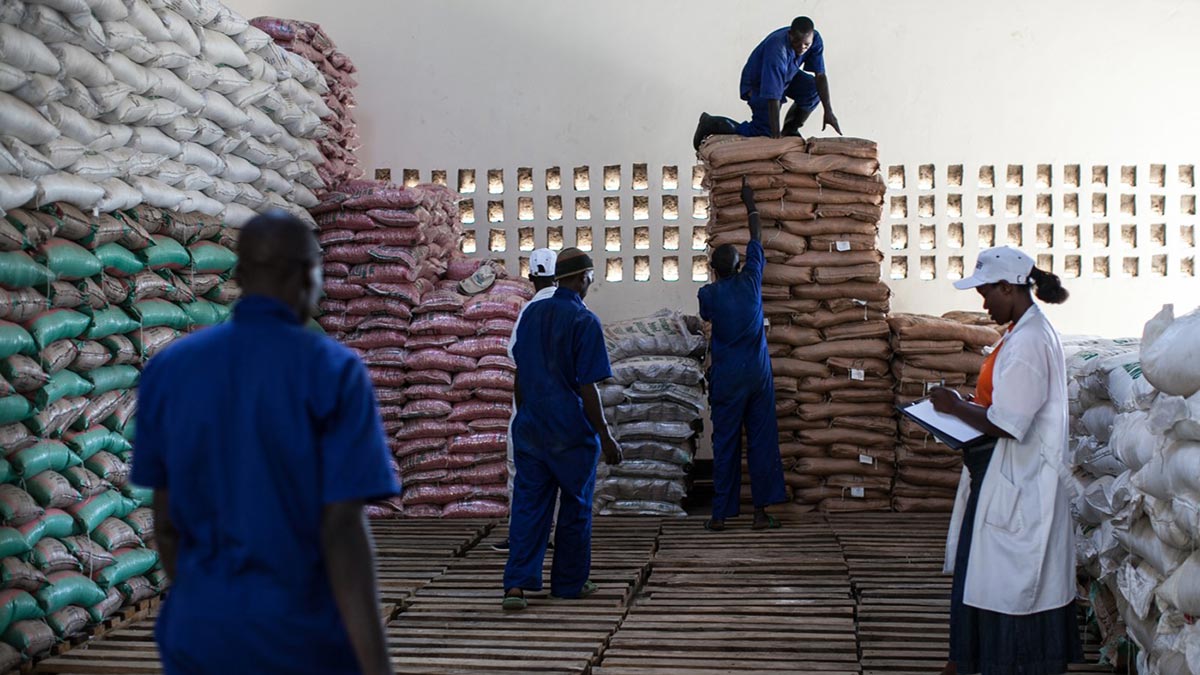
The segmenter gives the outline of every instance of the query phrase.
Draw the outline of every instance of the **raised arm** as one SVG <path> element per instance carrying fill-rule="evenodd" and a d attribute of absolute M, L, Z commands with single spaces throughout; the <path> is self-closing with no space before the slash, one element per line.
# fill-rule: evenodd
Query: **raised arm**
<path fill-rule="evenodd" d="M 754 191 L 748 184 L 746 176 L 743 176 L 741 191 L 741 197 L 743 202 L 747 209 L 751 239 L 761 243 L 762 239 L 762 231 L 760 218 L 754 196 Z"/>

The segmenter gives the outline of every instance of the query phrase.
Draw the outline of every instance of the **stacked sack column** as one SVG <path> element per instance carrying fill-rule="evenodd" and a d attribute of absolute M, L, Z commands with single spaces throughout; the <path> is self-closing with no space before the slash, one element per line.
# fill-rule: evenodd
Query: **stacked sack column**
<path fill-rule="evenodd" d="M 974 394 L 985 352 L 999 341 L 1001 332 L 985 315 L 958 312 L 948 314 L 946 318 L 906 314 L 897 314 L 888 318 L 895 357 L 892 368 L 896 381 L 895 404 L 904 405 L 925 397 L 932 387 L 943 386 L 957 390 L 963 396 Z M 895 511 L 948 512 L 952 510 L 962 471 L 962 453 L 939 442 L 924 429 L 906 418 L 901 418 L 896 449 L 898 472 L 893 489 L 893 507 Z"/>
<path fill-rule="evenodd" d="M 601 384 L 601 395 L 607 418 L 622 449 L 623 463 L 612 467 L 602 462 L 598 468 L 594 510 L 601 515 L 686 515 L 681 503 L 687 494 L 687 475 L 695 455 L 697 435 L 702 432 L 702 417 L 706 402 L 702 361 L 706 346 L 699 318 L 664 309 L 653 316 L 604 325 L 605 340 L 614 378 Z"/>
<path fill-rule="evenodd" d="M 743 250 L 749 236 L 747 215 L 738 195 L 743 175 L 756 191 L 767 261 L 763 281 L 764 313 L 769 324 L 767 336 L 775 381 L 781 448 L 797 507 L 802 510 L 847 511 L 887 509 L 893 472 L 895 426 L 886 321 L 890 292 L 880 280 L 881 253 L 875 249 L 884 187 L 874 142 L 857 139 L 774 139 L 713 136 L 700 148 L 710 194 L 709 247 L 730 243 Z M 743 485 L 743 501 L 749 498 L 748 485 Z"/>
<path fill-rule="evenodd" d="M 185 332 L 223 321 L 239 291 L 227 278 L 236 262 L 231 234 L 213 218 L 174 214 L 143 206 L 128 212 L 90 216 L 65 203 L 35 211 L 12 210 L 0 223 L 0 448 L 0 584 L 4 610 L 0 633 L 0 670 L 13 666 L 13 647 L 30 658 L 102 621 L 119 609 L 157 594 L 166 581 L 158 564 L 150 492 L 129 483 L 137 383 L 143 363 Z"/>

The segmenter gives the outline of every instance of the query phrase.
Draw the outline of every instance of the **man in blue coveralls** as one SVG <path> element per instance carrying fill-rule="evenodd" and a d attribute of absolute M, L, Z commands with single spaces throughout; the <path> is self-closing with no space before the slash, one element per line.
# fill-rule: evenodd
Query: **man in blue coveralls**
<path fill-rule="evenodd" d="M 740 98 L 748 103 L 752 114 L 751 120 L 739 124 L 728 118 L 702 113 L 694 137 L 694 146 L 697 151 L 704 138 L 712 134 L 739 134 L 743 136 L 776 136 L 799 135 L 799 129 L 819 103 L 824 109 L 823 130 L 830 126 L 841 135 L 839 123 L 833 112 L 823 57 L 823 40 L 810 17 L 797 17 L 790 26 L 773 31 L 754 49 L 743 68 L 739 88 Z M 787 99 L 794 101 L 781 127 L 780 118 L 782 104 Z"/>
<path fill-rule="evenodd" d="M 715 249 L 709 261 L 717 280 L 699 289 L 700 318 L 711 322 L 711 364 L 709 379 L 714 463 L 713 468 L 715 493 L 712 518 L 704 524 L 707 529 L 717 531 L 725 529 L 725 520 L 740 514 L 741 440 L 744 426 L 748 439 L 747 457 L 755 509 L 753 529 L 779 528 L 779 521 L 766 513 L 766 507 L 786 500 L 775 410 L 774 386 L 764 327 L 761 293 L 764 259 L 761 226 L 752 190 L 743 177 L 742 198 L 748 210 L 751 239 L 747 246 L 746 263 L 740 270 L 737 248 L 727 244 Z"/>
<path fill-rule="evenodd" d="M 509 556 L 504 575 L 504 610 L 521 610 L 528 605 L 523 592 L 543 589 L 542 573 L 556 495 L 560 500 L 551 577 L 551 594 L 560 598 L 583 598 L 597 591 L 597 585 L 590 580 L 592 508 L 597 463 L 601 452 L 609 465 L 621 462 L 621 451 L 607 424 L 596 383 L 612 376 L 600 320 L 582 304 L 595 275 L 590 257 L 575 247 L 560 251 L 556 263 L 557 289 L 552 297 L 527 307 L 515 336 L 514 357 L 517 366 L 516 387 L 517 414 L 512 426 L 516 472 L 510 519 Z"/>
<path fill-rule="evenodd" d="M 158 620 L 156 635 L 166 673 L 295 673 L 384 674 L 393 672 L 378 611 L 373 547 L 363 514 L 364 503 L 399 493 L 368 373 L 358 358 L 333 340 L 305 328 L 321 294 L 321 252 L 312 230 L 291 215 L 276 212 L 254 218 L 241 231 L 236 276 L 245 294 L 229 323 L 202 331 L 179 342 L 148 362 L 141 380 L 132 482 L 153 489 L 158 547 L 172 587 Z"/>

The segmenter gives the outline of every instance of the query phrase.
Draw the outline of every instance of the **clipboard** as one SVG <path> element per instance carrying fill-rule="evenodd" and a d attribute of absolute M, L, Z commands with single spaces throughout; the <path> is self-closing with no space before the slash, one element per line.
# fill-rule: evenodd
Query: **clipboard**
<path fill-rule="evenodd" d="M 939 441 L 955 450 L 962 450 L 990 439 L 983 432 L 956 417 L 937 412 L 929 398 L 924 398 L 909 404 L 895 407 L 900 413 L 929 432 Z"/>

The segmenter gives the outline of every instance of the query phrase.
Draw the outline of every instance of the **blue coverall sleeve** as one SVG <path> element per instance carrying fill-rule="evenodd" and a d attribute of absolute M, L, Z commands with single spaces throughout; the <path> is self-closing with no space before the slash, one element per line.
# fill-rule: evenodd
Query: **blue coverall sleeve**
<path fill-rule="evenodd" d="M 322 502 L 326 504 L 359 500 L 368 501 L 386 498 L 398 494 L 400 487 L 390 465 L 390 453 L 386 442 L 371 383 L 366 369 L 358 359 L 347 357 L 336 380 L 336 401 L 319 426 L 319 439 L 322 488 Z"/>
<path fill-rule="evenodd" d="M 803 61 L 803 69 L 814 74 L 825 74 L 825 66 L 823 56 L 823 41 L 818 34 L 814 38 L 813 44 L 805 55 Z"/>
<path fill-rule="evenodd" d="M 165 403 L 162 399 L 159 366 L 160 360 L 151 359 L 145 367 L 139 382 L 137 401 L 139 411 L 134 444 L 135 452 L 130 480 L 135 484 L 146 488 L 159 489 L 167 489 L 167 477 L 165 453 L 167 446 L 164 413 Z"/>
<path fill-rule="evenodd" d="M 785 40 L 784 49 L 766 49 L 762 55 L 762 67 L 759 86 L 758 97 L 767 100 L 783 100 L 785 90 L 790 80 L 788 69 L 790 57 L 790 49 Z"/>
<path fill-rule="evenodd" d="M 761 286 L 765 261 L 764 251 L 761 242 L 751 240 L 747 246 L 746 257 L 746 262 L 743 268 L 743 273 L 749 275 L 756 285 Z"/>
<path fill-rule="evenodd" d="M 584 312 L 575 323 L 573 341 L 577 387 L 589 385 L 612 377 L 611 368 L 599 319 L 592 312 Z"/>
<path fill-rule="evenodd" d="M 698 290 L 699 313 L 702 320 L 707 321 L 711 321 L 711 312 L 707 298 L 706 286 Z"/>

